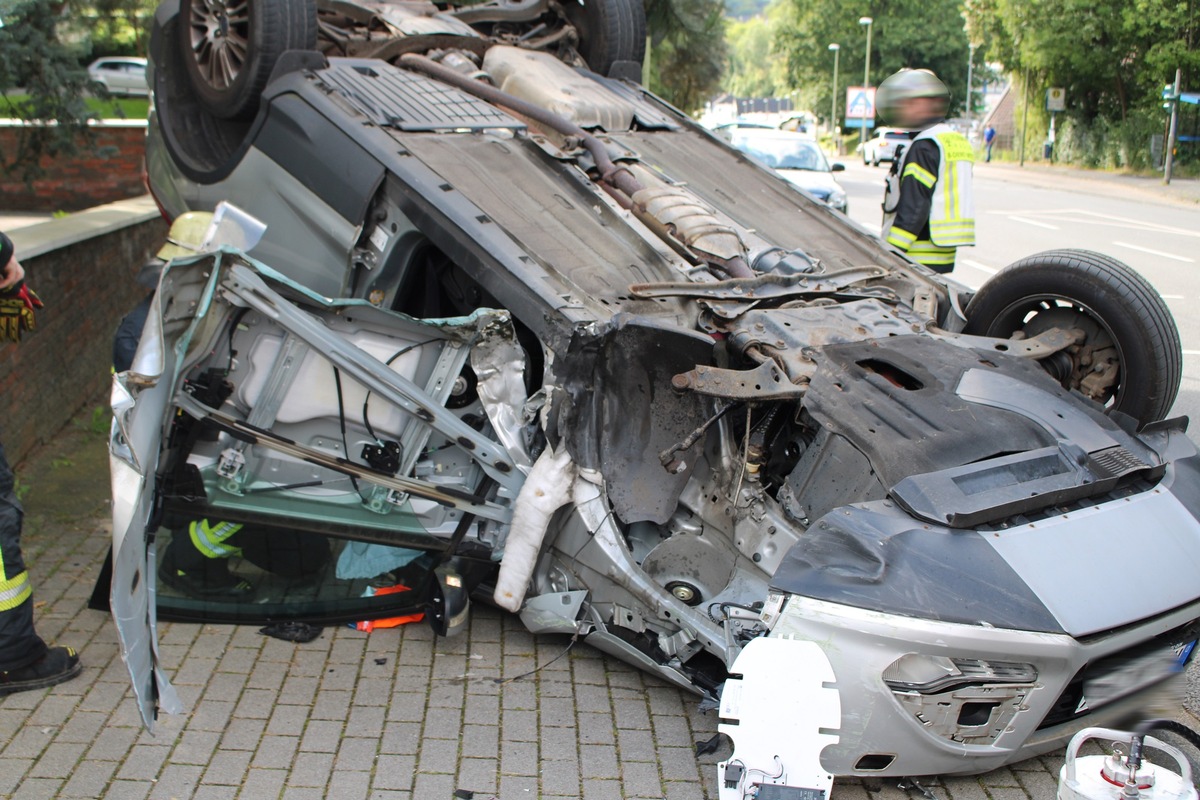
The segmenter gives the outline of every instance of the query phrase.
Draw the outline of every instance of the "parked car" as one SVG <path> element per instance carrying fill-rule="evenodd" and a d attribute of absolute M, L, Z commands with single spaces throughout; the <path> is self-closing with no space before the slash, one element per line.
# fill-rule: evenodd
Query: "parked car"
<path fill-rule="evenodd" d="M 167 264 L 134 366 L 113 383 L 114 614 L 143 719 L 179 706 L 154 646 L 156 613 L 204 619 L 339 621 L 422 610 L 443 634 L 461 628 L 470 594 L 516 612 L 530 631 L 568 633 L 718 705 L 734 754 L 719 765 L 721 798 L 742 798 L 770 783 L 826 792 L 832 775 L 899 776 L 984 772 L 1060 746 L 1082 725 L 1120 725 L 1191 658 L 1200 616 L 1200 460 L 1180 421 L 1165 420 L 1181 381 L 1179 335 L 1161 297 L 1140 275 L 1106 256 L 1078 250 L 1036 254 L 1001 271 L 976 293 L 909 260 L 634 83 L 643 40 L 640 0 L 579 4 L 503 3 L 444 8 L 323 2 L 264 0 L 249 7 L 270 30 L 257 39 L 235 25 L 222 40 L 247 45 L 231 70 L 219 70 L 205 2 L 167 0 L 154 16 L 147 165 L 151 192 L 169 217 L 231 201 L 267 225 L 262 239 Z M 240 525 L 243 547 L 224 555 L 237 592 L 192 596 L 154 579 L 160 554 Z M 298 578 L 259 563 L 249 550 L 281 530 L 323 538 L 329 559 Z M 1114 579 L 1129 561 L 1150 579 L 1125 592 Z"/>
<path fill-rule="evenodd" d="M 815 139 L 815 133 L 817 129 L 817 122 L 815 116 L 805 113 L 803 114 L 794 114 L 781 121 L 777 126 L 780 130 L 791 131 L 803 134 L 808 138 Z"/>
<path fill-rule="evenodd" d="M 847 211 L 847 197 L 845 191 L 832 176 L 832 172 L 845 171 L 842 163 L 829 164 L 822 150 L 810 136 L 802 133 L 785 130 L 743 128 L 730 131 L 730 143 L 739 150 L 753 156 L 766 165 L 774 169 L 791 183 L 812 195 L 822 202 L 843 213 Z"/>
<path fill-rule="evenodd" d="M 718 124 L 711 129 L 718 135 L 721 136 L 727 140 L 734 131 L 747 129 L 774 130 L 773 126 L 763 123 L 740 120 Z"/>
<path fill-rule="evenodd" d="M 911 134 L 907 131 L 900 129 L 883 127 L 876 130 L 871 138 L 865 141 L 861 148 L 861 152 L 864 165 L 869 164 L 877 166 L 884 161 L 894 161 L 911 139 Z"/>
<path fill-rule="evenodd" d="M 135 57 L 109 57 L 95 60 L 88 66 L 88 72 L 92 80 L 105 86 L 112 95 L 146 96 L 150 93 L 146 79 L 147 59 Z"/>

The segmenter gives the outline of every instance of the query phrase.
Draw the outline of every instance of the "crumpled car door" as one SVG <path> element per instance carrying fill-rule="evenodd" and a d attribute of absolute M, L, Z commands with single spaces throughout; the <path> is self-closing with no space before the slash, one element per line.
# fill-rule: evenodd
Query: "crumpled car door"
<path fill-rule="evenodd" d="M 354 300 L 331 300 L 315 295 L 234 249 L 224 249 L 213 255 L 170 262 L 164 273 L 131 369 L 114 377 L 110 458 L 112 467 L 114 558 L 111 605 L 142 719 L 150 729 L 158 707 L 177 714 L 181 704 L 159 665 L 155 629 L 155 533 L 162 510 L 160 491 L 164 467 L 172 458 L 172 424 L 185 415 L 227 431 L 236 463 L 252 463 L 260 451 L 275 459 L 291 459 L 357 479 L 363 503 L 330 507 L 335 528 L 339 512 L 378 518 L 378 535 L 387 536 L 389 512 L 402 513 L 435 548 L 447 537 L 414 508 L 450 511 L 448 524 L 467 516 L 502 527 L 511 519 L 511 508 L 502 498 L 517 496 L 530 459 L 521 447 L 519 397 L 508 387 L 520 353 L 507 312 L 480 310 L 468 317 L 420 321 Z M 298 343 L 289 357 L 319 359 L 371 394 L 398 420 L 396 434 L 406 454 L 391 475 L 271 431 L 277 409 L 291 398 L 259 388 L 253 406 L 211 408 L 186 391 L 187 374 L 205 366 L 217 342 L 230 342 L 248 328 L 268 331 L 271 339 Z M 417 340 L 432 354 L 417 383 L 359 345 L 343 326 L 348 315 L 370 324 L 377 338 L 393 330 L 406 341 Z M 411 469 L 433 435 L 464 452 L 469 467 L 460 485 L 420 478 Z M 469 357 L 474 365 L 488 426 L 469 425 L 443 405 Z M 230 510 L 254 502 L 255 495 L 239 482 L 254 478 L 217 467 L 210 466 L 205 490 Z M 495 486 L 494 498 L 473 493 L 480 485 Z M 246 314 L 256 315 L 257 325 L 241 325 Z M 292 394 L 301 394 L 306 387 L 295 384 Z"/>

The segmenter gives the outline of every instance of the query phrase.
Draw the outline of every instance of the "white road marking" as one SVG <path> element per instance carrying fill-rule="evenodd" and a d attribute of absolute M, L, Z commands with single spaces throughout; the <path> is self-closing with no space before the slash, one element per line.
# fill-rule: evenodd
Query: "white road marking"
<path fill-rule="evenodd" d="M 1200 350 L 1185 350 L 1180 351 L 1184 355 L 1193 356 L 1200 355 Z"/>
<path fill-rule="evenodd" d="M 960 263 L 991 275 L 995 274 L 1000 270 L 974 260 L 964 258 L 960 260 Z"/>
<path fill-rule="evenodd" d="M 1163 252 L 1119 241 L 1113 241 L 1111 244 L 1156 256 L 1187 263 L 1194 263 L 1194 259 L 1186 257 Z"/>
<path fill-rule="evenodd" d="M 1160 296 L 1164 299 L 1177 300 L 1187 299 L 1185 295 L 1169 294 L 1161 294 Z"/>
<path fill-rule="evenodd" d="M 1057 226 L 1015 215 L 1009 215 L 1009 219 L 1021 222 L 1043 228 L 1053 230 L 1057 230 L 1061 229 Z"/>
<path fill-rule="evenodd" d="M 1041 218 L 1047 218 L 1062 222 L 1093 225 L 1101 225 L 1111 228 L 1122 228 L 1191 237 L 1200 237 L 1200 230 L 1165 225 L 1158 223 L 1102 213 L 1084 209 L 1068 209 L 1045 210 L 1022 209 L 1006 210 L 990 210 L 986 213 L 1012 217 L 1025 214 L 1035 213 Z"/>

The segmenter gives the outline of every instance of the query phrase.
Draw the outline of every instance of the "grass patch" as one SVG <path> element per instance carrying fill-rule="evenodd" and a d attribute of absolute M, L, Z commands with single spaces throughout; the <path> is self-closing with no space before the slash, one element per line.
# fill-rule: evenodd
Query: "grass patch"
<path fill-rule="evenodd" d="M 71 422 L 74 427 L 81 431 L 105 437 L 109 436 L 112 419 L 111 408 L 106 405 L 92 407 L 91 412 L 82 412 Z"/>
<path fill-rule="evenodd" d="M 100 119 L 120 119 L 141 120 L 147 117 L 149 105 L 149 99 L 145 97 L 112 97 L 106 100 L 96 97 L 87 97 L 86 101 L 88 108 L 96 114 Z M 4 99 L 12 106 L 19 106 L 28 100 L 28 95 L 18 94 L 9 94 Z M 0 117 L 12 113 L 8 106 L 0 104 Z"/>
<path fill-rule="evenodd" d="M 102 118 L 107 119 L 115 118 L 119 119 L 142 120 L 147 118 L 150 99 L 142 97 L 119 97 L 102 100 L 98 98 L 87 98 L 88 106 Z"/>

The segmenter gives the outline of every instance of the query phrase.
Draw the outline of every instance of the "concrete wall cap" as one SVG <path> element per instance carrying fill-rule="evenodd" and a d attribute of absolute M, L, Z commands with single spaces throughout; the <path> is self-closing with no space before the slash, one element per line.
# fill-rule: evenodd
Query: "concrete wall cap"
<path fill-rule="evenodd" d="M 16 247 L 17 257 L 23 261 L 56 250 L 114 231 L 136 225 L 161 215 L 151 196 L 147 194 L 139 197 L 94 207 L 59 218 L 21 227 L 8 232 Z"/>

